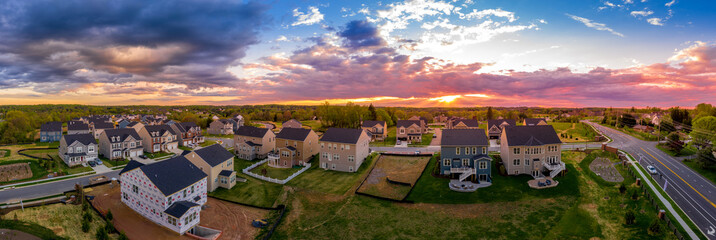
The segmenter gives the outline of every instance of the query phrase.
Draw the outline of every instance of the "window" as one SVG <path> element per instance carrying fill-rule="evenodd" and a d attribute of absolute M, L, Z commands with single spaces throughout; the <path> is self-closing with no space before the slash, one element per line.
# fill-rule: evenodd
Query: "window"
<path fill-rule="evenodd" d="M 529 167 L 530 163 L 529 159 L 525 159 L 525 160 L 524 162 L 527 167 L 528 165 Z"/>
<path fill-rule="evenodd" d="M 514 159 L 513 161 L 513 165 L 518 166 L 520 165 L 520 159 Z"/>
<path fill-rule="evenodd" d="M 348 157 L 348 161 L 351 162 L 353 162 L 355 160 L 355 156 L 353 155 L 349 155 Z"/>
<path fill-rule="evenodd" d="M 460 149 L 458 146 L 456 149 L 456 155 L 460 155 Z"/>
<path fill-rule="evenodd" d="M 123 197 L 125 200 L 129 200 L 129 196 L 125 193 L 122 193 Z"/>
<path fill-rule="evenodd" d="M 336 165 L 334 164 L 332 164 L 332 169 L 336 169 Z"/>
<path fill-rule="evenodd" d="M 446 166 L 451 166 L 451 164 L 450 159 L 445 158 L 444 160 L 443 158 L 443 165 Z"/>
<path fill-rule="evenodd" d="M 321 143 L 321 148 L 324 148 L 324 143 Z"/>
<path fill-rule="evenodd" d="M 68 153 L 73 153 L 73 149 L 74 148 L 70 147 L 67 149 Z"/>
<path fill-rule="evenodd" d="M 94 146 L 88 146 L 88 151 L 89 153 L 93 153 L 94 151 Z"/>
<path fill-rule="evenodd" d="M 176 226 L 176 219 L 170 216 L 167 217 L 167 222 L 172 225 Z"/>
<path fill-rule="evenodd" d="M 482 149 L 482 154 L 487 154 L 487 151 L 485 150 L 487 150 L 484 146 Z"/>
<path fill-rule="evenodd" d="M 132 192 L 136 194 L 137 192 L 138 194 L 138 186 L 134 185 L 132 185 Z"/>
<path fill-rule="evenodd" d="M 334 154 L 333 156 L 333 160 L 337 161 L 340 160 L 340 155 L 338 154 Z"/>
<path fill-rule="evenodd" d="M 81 147 L 76 147 L 75 152 L 77 153 L 81 153 L 82 151 L 82 147 L 80 146 Z"/>
<path fill-rule="evenodd" d="M 405 129 L 403 128 L 401 128 L 400 131 L 401 134 L 405 134 Z"/>
<path fill-rule="evenodd" d="M 487 169 L 487 162 L 486 162 L 482 161 L 484 162 L 479 162 L 479 169 Z"/>
<path fill-rule="evenodd" d="M 477 148 L 476 147 L 472 147 L 472 153 L 473 155 L 477 154 Z"/>
<path fill-rule="evenodd" d="M 330 153 L 327 152 L 323 152 L 322 154 L 322 158 L 326 160 L 331 161 Z"/>
<path fill-rule="evenodd" d="M 514 148 L 513 151 L 514 154 L 520 154 L 520 149 L 518 148 Z"/>
<path fill-rule="evenodd" d="M 353 166 L 349 166 L 349 172 L 353 172 Z"/>
<path fill-rule="evenodd" d="M 464 167 L 469 166 L 469 160 L 467 159 L 462 159 L 462 166 Z"/>
<path fill-rule="evenodd" d="M 464 151 L 466 155 L 470 153 L 469 149 L 470 148 L 466 147 L 465 146 Z"/>
<path fill-rule="evenodd" d="M 350 145 L 346 145 L 345 149 L 348 150 L 350 150 Z"/>

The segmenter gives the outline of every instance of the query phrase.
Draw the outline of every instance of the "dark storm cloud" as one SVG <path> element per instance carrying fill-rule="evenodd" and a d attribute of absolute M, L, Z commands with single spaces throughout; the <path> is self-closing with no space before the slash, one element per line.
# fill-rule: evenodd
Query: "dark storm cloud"
<path fill-rule="evenodd" d="M 377 28 L 369 22 L 362 20 L 356 20 L 347 23 L 345 29 L 337 34 L 346 39 L 345 44 L 348 48 L 357 49 L 367 47 L 371 47 L 382 46 L 386 45 L 385 40 L 381 37 L 379 35 Z"/>

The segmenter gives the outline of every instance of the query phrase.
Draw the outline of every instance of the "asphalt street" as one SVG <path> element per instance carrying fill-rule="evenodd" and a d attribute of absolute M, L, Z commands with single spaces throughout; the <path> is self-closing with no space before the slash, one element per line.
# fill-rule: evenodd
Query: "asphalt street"
<path fill-rule="evenodd" d="M 644 167 L 651 165 L 657 169 L 658 174 L 651 175 L 665 191 L 684 212 L 697 226 L 702 233 L 710 239 L 716 239 L 716 190 L 716 186 L 711 182 L 698 174 L 676 159 L 656 148 L 656 142 L 643 141 L 614 129 L 602 126 L 597 123 L 589 123 L 614 141 L 607 146 L 615 147 L 631 154 Z"/>
<path fill-rule="evenodd" d="M 89 184 L 89 179 L 94 177 L 103 175 L 109 178 L 118 178 L 118 174 L 120 170 L 114 170 L 114 171 L 80 177 L 52 182 L 16 188 L 17 189 L 7 189 L 0 191 L 0 203 L 17 202 L 22 199 L 30 199 L 52 195 L 59 194 L 69 190 L 73 190 L 76 183 L 80 183 L 84 186 Z"/>

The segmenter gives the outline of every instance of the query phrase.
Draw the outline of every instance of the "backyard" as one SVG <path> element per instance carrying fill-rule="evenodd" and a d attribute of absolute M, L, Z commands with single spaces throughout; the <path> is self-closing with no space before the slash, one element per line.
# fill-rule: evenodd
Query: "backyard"
<path fill-rule="evenodd" d="M 401 200 L 405 198 L 422 173 L 430 159 L 428 156 L 419 157 L 411 156 L 399 156 L 381 155 L 378 159 L 375 166 L 358 190 L 358 192 L 370 195 L 397 200 Z M 399 182 L 405 184 L 399 184 L 394 182 Z"/>
<path fill-rule="evenodd" d="M 90 231 L 86 233 L 81 230 L 82 209 L 81 205 L 52 204 L 43 206 L 28 208 L 21 210 L 15 210 L 7 214 L 6 217 L 14 218 L 16 214 L 18 220 L 35 223 L 50 230 L 59 236 L 74 240 L 95 239 L 95 233 L 96 229 L 105 224 L 104 220 L 97 214 L 93 211 L 89 211 L 92 216 L 92 220 L 90 224 Z M 118 234 L 111 234 L 111 239 L 116 239 Z M 33 234 L 35 232 L 27 232 Z"/>
<path fill-rule="evenodd" d="M 209 196 L 250 205 L 265 207 L 272 207 L 276 199 L 282 190 L 283 186 L 279 184 L 271 183 L 254 178 L 247 175 L 243 174 L 242 170 L 255 162 L 241 159 L 235 158 L 234 163 L 234 169 L 236 172 L 237 179 L 242 178 L 246 179 L 246 182 L 241 182 L 237 181 L 235 186 L 231 189 L 218 188 L 215 191 L 208 194 Z"/>
<path fill-rule="evenodd" d="M 296 172 L 298 172 L 301 168 L 297 167 L 287 168 L 277 168 L 268 166 L 268 163 L 264 163 L 250 170 L 250 172 L 263 176 L 273 178 L 278 180 L 282 180 L 287 178 Z"/>

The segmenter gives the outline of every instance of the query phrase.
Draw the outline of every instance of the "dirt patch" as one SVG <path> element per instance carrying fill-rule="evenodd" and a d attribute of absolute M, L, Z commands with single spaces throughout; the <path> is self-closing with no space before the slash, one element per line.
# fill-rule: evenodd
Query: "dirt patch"
<path fill-rule="evenodd" d="M 51 228 L 51 229 L 55 234 L 59 236 L 64 234 L 64 229 L 61 227 L 55 227 Z"/>
<path fill-rule="evenodd" d="M 29 164 L 27 163 L 14 163 L 16 164 L 0 165 L 0 182 L 4 182 L 23 179 L 32 178 L 33 174 Z"/>
<path fill-rule="evenodd" d="M 612 162 L 607 158 L 600 157 L 593 160 L 589 166 L 590 170 L 605 180 L 609 182 L 621 182 L 624 180 L 623 176 L 619 173 Z"/>

